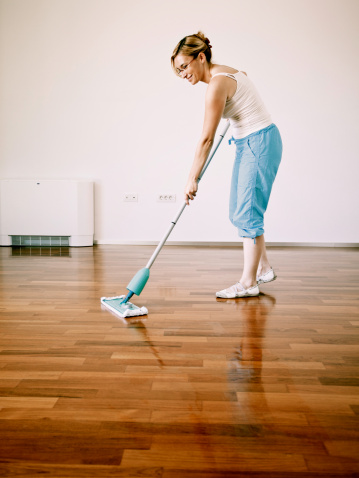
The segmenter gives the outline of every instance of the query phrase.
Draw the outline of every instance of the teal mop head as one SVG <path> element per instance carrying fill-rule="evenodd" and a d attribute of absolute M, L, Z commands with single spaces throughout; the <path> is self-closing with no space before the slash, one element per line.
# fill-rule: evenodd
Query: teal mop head
<path fill-rule="evenodd" d="M 144 268 L 139 271 L 136 274 L 130 282 L 127 288 L 129 292 L 127 296 L 123 295 L 115 297 L 102 297 L 101 302 L 104 306 L 119 316 L 124 318 L 129 317 L 144 315 L 148 314 L 148 311 L 146 307 L 137 307 L 128 300 L 135 294 L 140 295 L 148 280 L 150 272 L 148 268 Z"/>
<path fill-rule="evenodd" d="M 117 315 L 124 318 L 136 316 L 147 315 L 148 311 L 146 307 L 138 307 L 130 302 L 124 302 L 126 295 L 111 297 L 101 297 L 101 303 L 107 308 Z"/>

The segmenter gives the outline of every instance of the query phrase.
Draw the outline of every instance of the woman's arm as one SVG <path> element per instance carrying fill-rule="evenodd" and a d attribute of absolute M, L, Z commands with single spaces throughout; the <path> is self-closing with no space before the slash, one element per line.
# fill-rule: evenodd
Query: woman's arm
<path fill-rule="evenodd" d="M 226 101 L 228 87 L 227 78 L 221 78 L 217 77 L 212 80 L 207 89 L 205 101 L 205 112 L 204 123 L 202 133 L 196 149 L 195 156 L 184 192 L 187 205 L 189 205 L 189 200 L 193 200 L 198 189 L 198 185 L 197 181 L 211 150 L 217 128 L 222 116 Z"/>

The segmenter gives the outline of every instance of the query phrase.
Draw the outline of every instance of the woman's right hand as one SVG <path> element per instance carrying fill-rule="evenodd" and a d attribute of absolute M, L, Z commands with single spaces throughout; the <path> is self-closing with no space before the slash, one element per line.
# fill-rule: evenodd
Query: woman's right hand
<path fill-rule="evenodd" d="M 189 204 L 189 200 L 193 200 L 195 197 L 198 190 L 198 183 L 196 180 L 192 179 L 188 181 L 184 191 L 185 201 L 188 206 Z"/>

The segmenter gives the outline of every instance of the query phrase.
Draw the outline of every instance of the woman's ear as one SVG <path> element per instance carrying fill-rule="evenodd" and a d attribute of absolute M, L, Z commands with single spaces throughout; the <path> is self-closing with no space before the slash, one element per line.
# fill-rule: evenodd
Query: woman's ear
<path fill-rule="evenodd" d="M 206 59 L 205 54 L 202 52 L 200 52 L 198 56 L 202 64 L 203 63 L 207 60 Z"/>

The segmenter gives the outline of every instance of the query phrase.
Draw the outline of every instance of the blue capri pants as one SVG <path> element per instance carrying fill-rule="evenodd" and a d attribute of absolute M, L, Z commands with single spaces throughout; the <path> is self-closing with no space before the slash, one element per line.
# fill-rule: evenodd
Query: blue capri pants
<path fill-rule="evenodd" d="M 280 133 L 276 125 L 272 123 L 267 127 L 240 139 L 232 138 L 229 142 L 234 141 L 236 146 L 236 155 L 232 175 L 229 211 L 229 218 L 233 225 L 237 227 L 239 236 L 255 239 L 264 233 L 264 218 L 273 184 L 281 161 L 283 147 Z"/>

